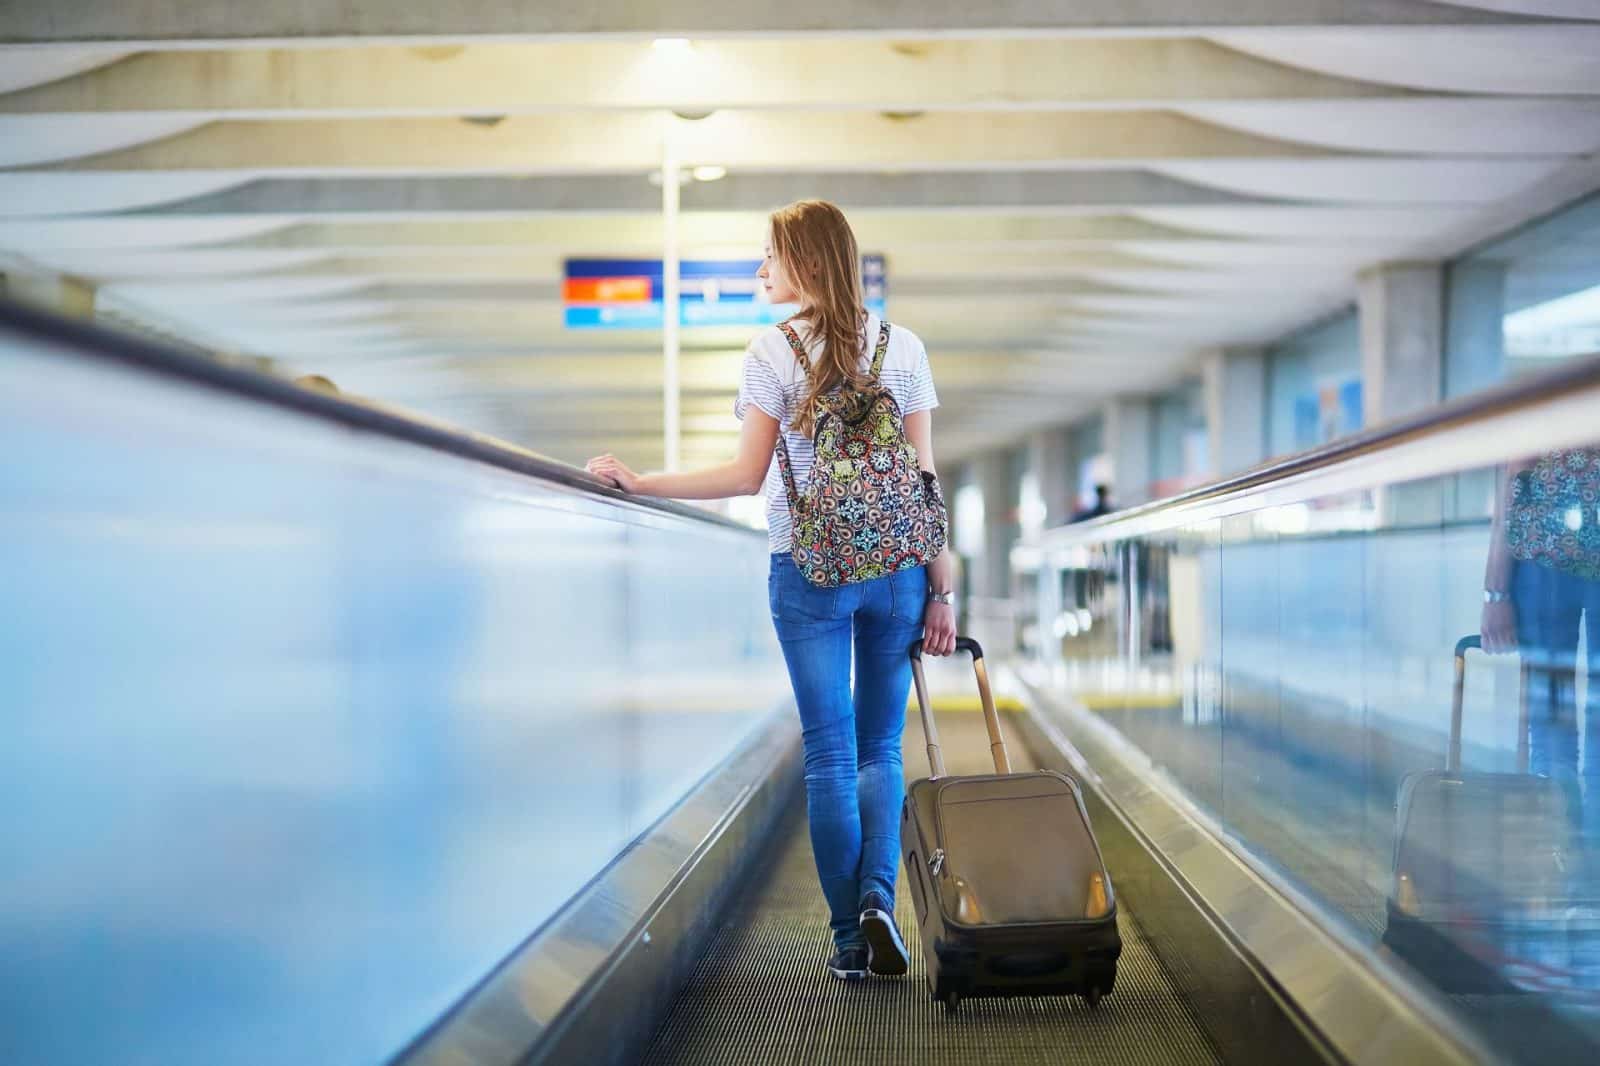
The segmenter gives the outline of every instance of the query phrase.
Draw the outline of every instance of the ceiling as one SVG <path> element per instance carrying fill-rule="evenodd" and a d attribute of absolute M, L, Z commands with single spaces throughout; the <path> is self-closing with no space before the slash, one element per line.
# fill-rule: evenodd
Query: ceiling
<path fill-rule="evenodd" d="M 609 449 L 645 469 L 663 462 L 660 335 L 565 331 L 560 306 L 563 258 L 660 254 L 660 153 L 669 128 L 684 164 L 726 166 L 727 178 L 683 187 L 685 256 L 756 256 L 769 210 L 800 197 L 830 197 L 847 208 L 864 250 L 888 257 L 890 316 L 926 339 L 944 406 L 936 417 L 941 453 L 956 459 L 1085 414 L 1116 393 L 1152 393 L 1189 374 L 1207 349 L 1268 342 L 1352 300 L 1357 272 L 1380 261 L 1446 256 L 1600 184 L 1600 0 L 1147 0 L 1004 0 L 986 5 L 870 0 L 552 4 L 491 0 L 428 5 L 359 0 L 174 5 L 166 0 L 0 0 L 0 263 L 89 278 L 112 314 L 219 351 L 270 357 L 287 370 L 326 373 L 347 390 L 497 434 L 569 462 Z M 725 460 L 738 430 L 731 403 L 748 329 L 683 332 L 684 462 Z"/>

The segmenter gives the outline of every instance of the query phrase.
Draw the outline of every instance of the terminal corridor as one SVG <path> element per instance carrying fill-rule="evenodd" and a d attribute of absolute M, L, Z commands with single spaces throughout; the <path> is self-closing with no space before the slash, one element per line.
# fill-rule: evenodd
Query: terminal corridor
<path fill-rule="evenodd" d="M 504 1066 L 876 1063 L 1582 1064 L 1600 1056 L 1600 8 L 1593 0 L 1023 0 L 963 6 L 912 0 L 540 2 L 0 0 L 0 1062 L 8 1066 Z M 901 808 L 896 740 L 911 784 L 931 776 L 915 694 L 899 733 L 900 644 L 921 639 L 948 768 Z M 1019 777 L 974 800 L 991 746 L 963 639 L 980 643 Z M 886 895 L 894 812 L 920 847 Z"/>

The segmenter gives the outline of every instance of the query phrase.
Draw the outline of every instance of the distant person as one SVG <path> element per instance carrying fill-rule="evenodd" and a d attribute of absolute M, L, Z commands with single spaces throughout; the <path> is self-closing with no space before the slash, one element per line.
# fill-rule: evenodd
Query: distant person
<path fill-rule="evenodd" d="M 1110 500 L 1110 486 L 1104 483 L 1099 483 L 1094 486 L 1095 502 L 1091 508 L 1075 513 L 1071 519 L 1072 523 L 1086 521 L 1112 513 L 1114 508 Z"/>
<path fill-rule="evenodd" d="M 738 457 L 730 463 L 694 472 L 639 475 L 608 453 L 587 462 L 590 473 L 628 492 L 686 499 L 714 499 L 766 491 L 769 535 L 768 599 L 802 721 L 809 832 L 836 950 L 825 967 L 840 980 L 907 973 L 909 958 L 893 918 L 903 795 L 902 736 L 911 677 L 909 647 L 920 636 L 929 654 L 946 655 L 954 651 L 955 627 L 946 510 L 935 474 L 930 410 L 938 404 L 924 345 L 912 332 L 881 321 L 863 307 L 861 267 L 855 238 L 842 212 L 831 203 L 803 200 L 772 214 L 759 276 L 773 304 L 799 303 L 801 310 L 786 322 L 761 332 L 748 347 L 734 413 L 743 421 Z"/>

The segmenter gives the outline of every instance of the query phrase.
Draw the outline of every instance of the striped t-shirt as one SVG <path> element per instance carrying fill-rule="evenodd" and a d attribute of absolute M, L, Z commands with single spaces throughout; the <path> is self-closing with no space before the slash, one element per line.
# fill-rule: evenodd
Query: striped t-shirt
<path fill-rule="evenodd" d="M 806 378 L 789 343 L 780 330 L 773 326 L 759 334 L 748 347 L 734 411 L 741 420 L 752 403 L 779 423 L 788 451 L 797 489 L 804 492 L 815 457 L 812 439 L 792 431 L 790 422 L 806 392 Z M 894 325 L 879 381 L 888 388 L 905 416 L 939 405 L 924 344 L 914 333 Z M 788 552 L 791 547 L 791 525 L 788 503 L 781 473 L 774 457 L 768 468 L 763 488 L 766 499 L 770 552 Z M 869 368 L 881 325 L 876 316 L 869 315 L 864 335 L 871 340 L 864 346 L 860 364 L 863 370 Z M 805 322 L 792 323 L 814 363 L 821 353 L 821 343 L 812 338 Z"/>

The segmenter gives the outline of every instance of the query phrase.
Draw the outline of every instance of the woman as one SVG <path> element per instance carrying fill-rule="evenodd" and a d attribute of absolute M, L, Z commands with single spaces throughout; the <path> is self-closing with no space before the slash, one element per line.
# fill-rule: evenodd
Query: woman
<path fill-rule="evenodd" d="M 1514 461 L 1498 473 L 1481 623 L 1482 648 L 1493 655 L 1521 651 L 1528 680 L 1538 681 L 1541 692 L 1524 692 L 1530 711 L 1532 772 L 1561 777 L 1577 775 L 1579 750 L 1586 752 L 1585 776 L 1600 778 L 1600 759 L 1596 759 L 1594 741 L 1600 739 L 1600 660 L 1600 511 L 1595 510 L 1600 491 L 1600 448 L 1573 448 Z M 1594 734 L 1581 746 L 1576 733 L 1576 675 L 1581 658 L 1589 675 L 1587 721 Z M 1579 650 L 1580 622 L 1587 647 Z"/>
<path fill-rule="evenodd" d="M 825 965 L 840 980 L 906 973 L 909 958 L 893 919 L 895 880 L 900 857 L 899 821 L 904 789 L 901 748 L 910 677 L 909 644 L 921 637 L 929 654 L 948 655 L 955 649 L 951 554 L 942 548 L 931 562 L 829 586 L 826 566 L 803 575 L 792 557 L 791 489 L 809 483 L 819 398 L 864 396 L 873 384 L 871 369 L 881 363 L 878 381 L 897 403 L 915 460 L 936 493 L 930 411 L 938 404 L 924 346 L 909 330 L 888 327 L 864 309 L 856 238 L 839 208 L 824 201 L 802 201 L 772 214 L 759 278 L 773 303 L 801 306 L 792 320 L 758 334 L 746 353 L 734 414 L 743 421 L 738 457 L 730 463 L 695 472 L 638 475 L 609 453 L 588 461 L 589 472 L 631 493 L 687 499 L 709 499 L 766 492 L 770 561 L 768 592 L 774 625 L 783 650 L 802 723 L 808 817 L 814 858 L 828 908 L 835 952 Z M 772 462 L 781 437 L 782 464 Z M 785 487 L 785 464 L 795 483 Z"/>
<path fill-rule="evenodd" d="M 1480 631 L 1483 651 L 1492 654 L 1520 653 L 1522 661 L 1521 697 L 1527 724 L 1528 771 L 1574 784 L 1573 819 L 1579 832 L 1579 854 L 1570 865 L 1574 887 L 1587 897 L 1600 870 L 1600 508 L 1600 447 L 1563 449 L 1513 461 L 1498 471 Z M 1580 661 L 1588 678 L 1584 707 L 1577 706 L 1577 678 Z"/>

